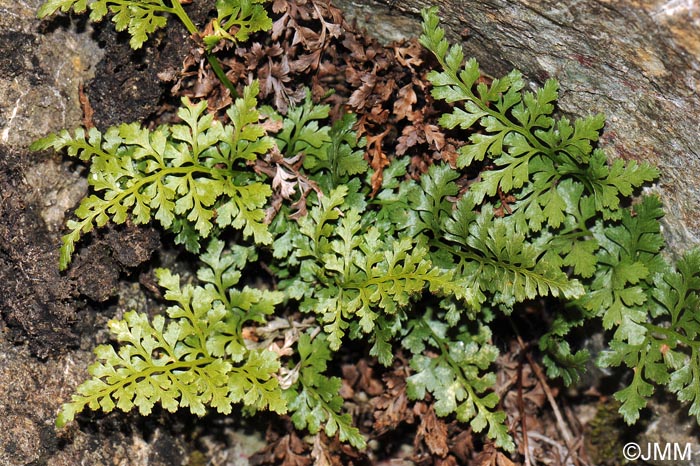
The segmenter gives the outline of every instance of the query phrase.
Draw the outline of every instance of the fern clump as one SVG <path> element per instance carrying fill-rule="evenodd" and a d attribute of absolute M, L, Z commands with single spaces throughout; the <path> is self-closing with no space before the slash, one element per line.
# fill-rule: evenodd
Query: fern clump
<path fill-rule="evenodd" d="M 481 130 L 470 135 L 470 144 L 459 149 L 458 167 L 466 167 L 488 158 L 495 169 L 484 171 L 459 202 L 442 231 L 434 228 L 439 222 L 431 221 L 436 245 L 443 250 L 446 239 L 457 246 L 476 247 L 484 257 L 499 259 L 499 275 L 486 274 L 487 283 L 498 283 L 487 302 L 498 304 L 509 313 L 513 303 L 548 293 L 566 298 L 574 312 L 559 315 L 540 344 L 550 376 L 562 376 L 567 384 L 575 381 L 588 356 L 583 350 L 573 355 L 564 337 L 571 329 L 591 319 L 602 319 L 603 328 L 613 331 L 610 347 L 597 362 L 604 366 L 626 365 L 635 370 L 632 384 L 614 395 L 622 404 L 620 410 L 627 422 L 634 422 L 654 390 L 651 382 L 666 385 L 683 401 L 692 401 L 691 414 L 700 414 L 697 369 L 696 322 L 699 265 L 697 251 L 690 253 L 678 263 L 681 273 L 674 271 L 661 254 L 664 244 L 659 221 L 663 214 L 658 198 L 646 195 L 629 208 L 624 201 L 639 187 L 659 176 L 657 169 L 646 163 L 616 161 L 608 163 L 603 150 L 593 147 L 605 122 L 601 114 L 573 122 L 552 117 L 557 96 L 557 82 L 549 80 L 536 92 L 522 91 L 524 84 L 517 70 L 489 84 L 477 83 L 478 65 L 474 59 L 464 62 L 461 47 L 447 44 L 434 8 L 423 11 L 423 33 L 420 43 L 433 52 L 444 70 L 431 72 L 428 77 L 434 87 L 433 97 L 460 104 L 441 118 L 441 124 L 447 128 L 480 126 Z M 512 193 L 515 199 L 506 217 L 494 219 L 484 207 L 500 193 Z M 478 282 L 486 268 L 466 253 L 458 254 L 463 273 L 477 266 L 471 281 Z M 526 276 L 506 274 L 514 263 Z M 547 273 L 534 274 L 522 265 L 539 268 Z M 473 211 L 481 203 L 480 213 Z M 506 292 L 497 290 L 506 284 Z"/>
<path fill-rule="evenodd" d="M 597 320 L 611 333 L 610 345 L 598 362 L 604 366 L 627 366 L 635 371 L 630 385 L 616 393 L 625 420 L 634 422 L 657 384 L 666 386 L 700 419 L 700 344 L 696 342 L 700 326 L 700 252 L 690 252 L 673 266 L 662 257 L 661 203 L 655 196 L 629 197 L 659 174 L 649 163 L 612 161 L 596 145 L 605 120 L 601 114 L 575 121 L 555 117 L 558 84 L 550 79 L 537 91 L 528 91 L 519 71 L 485 83 L 475 60 L 464 60 L 461 46 L 448 44 L 434 8 L 424 10 L 421 44 L 434 54 L 441 69 L 428 73 L 434 99 L 445 101 L 452 109 L 438 120 L 445 129 L 467 131 L 469 141 L 458 149 L 457 165 L 435 164 L 416 180 L 407 176 L 408 159 L 395 158 L 384 170 L 380 187 L 370 186 L 373 173 L 363 156 L 364 141 L 354 132 L 355 116 L 348 113 L 330 123 L 330 106 L 314 103 L 310 95 L 284 115 L 257 105 L 258 83 L 253 81 L 227 112 L 230 123 L 223 124 L 205 112 L 206 104 L 183 100 L 178 123 L 149 131 L 133 123 L 100 131 L 64 131 L 36 142 L 32 148 L 62 150 L 91 164 L 88 179 L 92 192 L 79 205 L 63 239 L 60 267 L 66 269 L 80 237 L 109 222 L 158 223 L 202 261 L 197 284 L 181 284 L 178 276 L 161 269 L 156 274 L 170 307 L 152 319 L 132 311 L 109 324 L 116 343 L 96 348 L 97 362 L 89 368 L 91 376 L 64 407 L 57 422 L 62 426 L 84 408 L 149 412 L 157 402 L 170 411 L 183 407 L 200 416 L 209 408 L 228 414 L 237 402 L 253 411 L 266 409 L 289 414 L 295 426 L 315 434 L 322 431 L 362 449 L 367 442 L 343 408 L 340 378 L 328 374 L 329 362 L 353 340 L 369 343 L 369 354 L 388 367 L 401 347 L 411 366 L 405 388 L 409 398 L 420 401 L 430 394 L 437 415 L 453 415 L 507 450 L 516 448 L 494 390 L 498 349 L 493 343 L 490 324 L 497 313 L 507 317 L 528 301 L 548 297 L 563 303 L 539 341 L 549 376 L 574 383 L 589 356 L 585 351 L 573 352 L 566 338 L 572 329 Z M 264 25 L 260 1 L 217 1 L 218 19 L 209 46 L 227 38 L 233 27 L 243 39 L 258 26 L 244 26 L 241 17 Z M 242 272 L 260 256 L 265 255 L 265 268 L 275 275 L 274 290 L 240 285 Z M 85 9 L 87 2 L 48 1 L 41 14 L 69 8 Z M 222 233 L 227 227 L 242 231 L 234 243 L 224 243 Z M 297 312 L 306 317 L 304 324 L 278 323 Z M 97 20 L 106 14 L 105 2 L 91 2 Z M 279 130 L 269 136 L 260 121 L 264 116 Z M 252 327 L 266 336 L 262 343 L 246 337 Z"/>

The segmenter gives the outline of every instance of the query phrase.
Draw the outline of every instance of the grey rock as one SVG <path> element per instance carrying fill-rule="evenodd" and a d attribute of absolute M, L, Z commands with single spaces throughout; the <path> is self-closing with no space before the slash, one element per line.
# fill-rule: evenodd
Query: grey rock
<path fill-rule="evenodd" d="M 66 26 L 60 24 L 47 22 L 43 24 L 35 17 L 42 0 L 0 0 L 0 144 L 16 147 L 25 147 L 35 140 L 53 131 L 78 126 L 82 118 L 78 89 L 80 84 L 92 78 L 94 67 L 101 57 L 101 50 L 90 38 L 89 31 L 77 32 L 75 24 Z M 43 33 L 39 30 L 44 27 L 50 30 Z"/>

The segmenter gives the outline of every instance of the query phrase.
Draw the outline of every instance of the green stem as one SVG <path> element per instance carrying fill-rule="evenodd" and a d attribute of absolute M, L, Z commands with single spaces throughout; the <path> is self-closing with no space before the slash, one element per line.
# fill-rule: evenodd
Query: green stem
<path fill-rule="evenodd" d="M 222 68 L 220 63 L 216 57 L 212 54 L 210 50 L 206 50 L 206 57 L 212 69 L 223 85 L 230 91 L 231 95 L 234 99 L 239 97 L 234 85 L 228 78 Z M 201 34 L 184 10 L 179 0 L 172 0 L 173 12 L 181 21 L 191 35 L 198 36 Z"/>
<path fill-rule="evenodd" d="M 688 338 L 677 330 L 673 328 L 667 328 L 663 327 L 650 323 L 643 322 L 640 324 L 647 328 L 647 332 L 661 334 L 669 340 L 673 341 L 674 340 L 683 344 L 694 349 L 698 347 L 699 342 L 692 339 Z"/>
<path fill-rule="evenodd" d="M 228 78 L 222 68 L 220 63 L 216 57 L 209 51 L 207 51 L 206 56 L 209 63 L 215 73 L 224 86 L 230 91 L 231 95 L 234 99 L 238 98 L 239 96 L 234 85 Z"/>
<path fill-rule="evenodd" d="M 173 12 L 181 21 L 191 35 L 199 35 L 199 31 L 182 7 L 180 0 L 172 0 L 172 4 Z"/>

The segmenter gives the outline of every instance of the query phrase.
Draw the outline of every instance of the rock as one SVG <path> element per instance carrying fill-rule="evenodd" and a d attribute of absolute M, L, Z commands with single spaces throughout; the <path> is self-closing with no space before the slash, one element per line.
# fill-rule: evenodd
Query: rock
<path fill-rule="evenodd" d="M 187 456 L 185 435 L 180 435 L 172 425 L 137 417 L 125 421 L 123 416 L 96 416 L 85 429 L 77 423 L 58 431 L 53 425 L 60 405 L 69 400 L 77 385 L 87 377 L 86 368 L 93 359 L 92 350 L 109 317 L 86 308 L 78 297 L 80 280 L 58 272 L 58 248 L 66 214 L 86 192 L 87 185 L 79 165 L 64 161 L 61 156 L 28 153 L 27 145 L 50 132 L 82 125 L 82 111 L 79 99 L 79 85 L 92 79 L 94 67 L 102 54 L 84 20 L 66 21 L 67 16 L 40 23 L 35 14 L 42 0 L 0 0 L 0 421 L 0 464 L 9 466 L 35 464 L 58 466 L 91 465 L 179 465 Z M 114 254 L 113 267 L 137 264 L 152 251 L 158 238 L 146 231 L 139 233 L 127 228 L 132 237 L 143 238 L 138 249 L 127 251 L 114 237 L 104 239 Z"/>
<path fill-rule="evenodd" d="M 61 404 L 69 400 L 77 385 L 87 377 L 86 369 L 93 359 L 94 334 L 90 336 L 89 350 L 63 349 L 62 354 L 42 361 L 29 352 L 29 345 L 16 345 L 5 339 L 7 332 L 3 329 L 0 335 L 0 464 L 4 466 L 18 466 L 28 464 L 43 464 L 53 466 L 95 465 L 154 466 L 167 466 L 183 464 L 188 455 L 187 437 L 178 430 L 181 425 L 176 419 L 155 415 L 145 418 L 135 414 L 114 413 L 110 415 L 91 413 L 85 423 L 76 422 L 62 429 L 54 428 L 54 422 Z M 100 329 L 105 326 L 103 317 L 98 324 Z"/>
<path fill-rule="evenodd" d="M 31 352 L 43 357 L 67 345 L 74 337 L 68 326 L 75 318 L 75 310 L 71 305 L 71 285 L 56 269 L 58 233 L 62 228 L 65 211 L 84 195 L 87 185 L 80 175 L 69 171 L 64 163 L 46 156 L 27 154 L 27 145 L 52 131 L 81 125 L 82 113 L 79 98 L 79 85 L 92 77 L 92 70 L 102 54 L 87 30 L 78 31 L 78 24 L 58 20 L 42 23 L 36 18 L 36 11 L 42 0 L 0 1 L 0 130 L 0 235 L 4 240 L 0 246 L 0 310 L 6 322 L 11 325 L 13 342 L 29 338 Z"/>
<path fill-rule="evenodd" d="M 636 442 L 640 446 L 642 458 L 651 466 L 662 466 L 670 464 L 682 464 L 686 466 L 700 466 L 700 445 L 698 441 L 698 425 L 693 417 L 688 416 L 688 406 L 679 406 L 672 402 L 661 402 L 653 398 L 649 404 L 648 409 L 653 413 L 652 420 Z"/>
<path fill-rule="evenodd" d="M 0 74 L 0 144 L 16 147 L 25 147 L 34 140 L 51 132 L 80 125 L 82 113 L 79 101 L 79 85 L 92 78 L 94 68 L 102 54 L 96 43 L 90 39 L 89 31 L 77 32 L 77 24 L 61 25 L 61 20 L 42 23 L 36 19 L 36 11 L 43 0 L 0 0 Z"/>

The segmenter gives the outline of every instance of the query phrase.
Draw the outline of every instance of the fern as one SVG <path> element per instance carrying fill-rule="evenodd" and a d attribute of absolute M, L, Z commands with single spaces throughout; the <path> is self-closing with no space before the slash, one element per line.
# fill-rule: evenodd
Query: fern
<path fill-rule="evenodd" d="M 204 42 L 210 50 L 222 40 L 229 40 L 233 42 L 246 42 L 251 34 L 260 31 L 266 31 L 272 29 L 272 20 L 268 17 L 267 12 L 262 4 L 267 0 L 217 0 L 216 4 L 217 12 L 217 18 L 214 22 L 214 33 L 204 36 Z M 232 36 L 229 31 L 235 31 Z"/>
<path fill-rule="evenodd" d="M 604 310 L 602 317 L 604 328 L 617 327 L 615 339 L 632 343 L 639 343 L 643 337 L 644 329 L 642 324 L 646 319 L 646 313 L 641 306 L 648 300 L 643 288 L 648 287 L 654 274 L 662 272 L 665 265 L 659 253 L 664 242 L 661 236 L 659 220 L 663 214 L 660 201 L 654 197 L 646 197 L 634 208 L 634 215 L 628 211 L 624 212 L 621 225 L 605 229 L 604 236 L 599 235 L 598 240 L 602 245 L 603 253 L 598 255 L 598 270 L 590 286 L 590 291 L 580 300 L 580 304 L 589 311 Z"/>
<path fill-rule="evenodd" d="M 327 335 L 331 350 L 338 350 L 349 327 L 354 334 L 371 334 L 375 328 L 375 323 L 381 315 L 394 315 L 409 304 L 412 296 L 419 296 L 426 287 L 432 292 L 464 297 L 465 291 L 450 273 L 444 273 L 432 266 L 424 244 L 416 243 L 408 237 L 398 239 L 383 239 L 378 229 L 363 226 L 359 210 L 344 204 L 347 187 L 341 186 L 322 199 L 319 205 L 300 221 L 294 244 L 294 259 L 299 265 L 299 275 L 283 285 L 290 295 L 301 300 L 301 311 L 315 312 Z M 377 354 L 386 365 L 393 359 L 392 354 Z"/>
<path fill-rule="evenodd" d="M 696 286 L 697 252 L 691 253 L 677 265 L 682 273 L 671 272 L 661 253 L 664 243 L 660 232 L 661 204 L 656 197 L 645 197 L 630 209 L 622 203 L 639 187 L 659 176 L 657 170 L 646 163 L 607 161 L 603 151 L 593 146 L 605 121 L 601 114 L 573 122 L 553 117 L 558 85 L 550 79 L 536 92 L 523 91 L 524 83 L 517 70 L 488 84 L 478 82 L 479 72 L 476 60 L 464 61 L 461 46 L 447 44 L 434 7 L 423 11 L 423 34 L 419 41 L 435 55 L 443 70 L 429 73 L 433 97 L 455 104 L 454 110 L 441 118 L 440 123 L 447 128 L 480 128 L 459 151 L 458 166 L 465 167 L 486 159 L 495 168 L 484 171 L 451 213 L 446 199 L 455 194 L 454 174 L 434 172 L 413 206 L 418 215 L 417 228 L 432 235 L 432 245 L 441 251 L 442 267 L 458 266 L 457 274 L 472 284 L 477 299 L 473 306 L 489 301 L 510 310 L 514 303 L 548 294 L 570 300 L 567 311 L 556 317 L 551 330 L 542 337 L 540 347 L 550 353 L 545 358 L 549 374 L 573 383 L 588 356 L 584 350 L 573 353 L 565 338 L 569 331 L 591 319 L 601 319 L 604 328 L 614 331 L 610 348 L 598 362 L 607 366 L 626 365 L 635 370 L 631 385 L 616 393 L 625 420 L 634 422 L 657 384 L 666 385 L 683 401 L 691 401 L 690 414 L 700 414 L 697 347 L 684 333 L 696 334 L 692 308 L 697 307 Z M 512 193 L 516 199 L 507 217 L 495 219 L 488 201 L 501 193 Z"/>
<path fill-rule="evenodd" d="M 423 33 L 420 42 L 435 55 L 443 70 L 429 72 L 428 79 L 433 84 L 432 97 L 450 102 L 464 102 L 464 108 L 457 107 L 452 113 L 443 115 L 440 122 L 445 127 L 471 128 L 478 123 L 483 130 L 470 136 L 470 143 L 459 149 L 458 167 L 465 167 L 488 157 L 496 168 L 482 173 L 481 180 L 474 184 L 470 190 L 477 204 L 486 196 L 495 196 L 499 189 L 505 193 L 518 191 L 516 209 L 531 206 L 526 219 L 531 227 L 546 223 L 557 229 L 564 217 L 565 205 L 555 186 L 562 181 L 569 178 L 582 182 L 587 192 L 594 196 L 596 208 L 606 218 L 619 218 L 620 197 L 629 196 L 633 189 L 657 177 L 658 171 L 649 165 L 632 162 L 626 166 L 619 159 L 608 168 L 604 152 L 591 149 L 604 123 L 604 117 L 599 115 L 576 121 L 573 125 L 565 118 L 556 121 L 552 116 L 559 89 L 556 81 L 550 79 L 535 93 L 523 90 L 524 82 L 520 73 L 515 71 L 500 79 L 494 79 L 491 85 L 476 82 L 480 75 L 477 61 L 471 58 L 465 65 L 461 45 L 448 46 L 434 8 L 423 11 Z"/>
<path fill-rule="evenodd" d="M 599 362 L 604 366 L 618 366 L 623 364 L 634 369 L 634 375 L 629 386 L 617 392 L 615 396 L 622 404 L 620 410 L 628 424 L 638 420 L 640 410 L 646 406 L 648 397 L 654 392 L 655 385 L 667 385 L 669 390 L 677 395 L 679 401 L 690 403 L 689 413 L 700 421 L 700 367 L 698 335 L 700 331 L 700 321 L 698 317 L 700 309 L 700 251 L 694 250 L 682 257 L 673 269 L 661 263 L 653 253 L 658 243 L 657 233 L 643 229 L 651 223 L 644 215 L 649 213 L 640 208 L 642 218 L 630 222 L 635 229 L 626 231 L 627 246 L 636 243 L 638 256 L 647 254 L 647 260 L 637 268 L 639 279 L 635 286 L 628 282 L 622 291 L 614 290 L 612 299 L 617 298 L 611 319 L 618 318 L 612 324 L 617 326 L 617 330 L 608 350 L 602 354 Z M 625 300 L 616 296 L 626 291 L 634 296 L 631 300 Z M 618 268 L 634 266 L 628 261 L 615 264 Z M 648 201 L 653 209 L 658 208 L 658 200 Z"/>
<path fill-rule="evenodd" d="M 480 214 L 475 211 L 476 203 L 471 193 L 462 197 L 454 206 L 448 199 L 456 194 L 457 188 L 453 181 L 457 176 L 449 166 L 433 167 L 421 178 L 421 188 L 408 204 L 418 217 L 412 225 L 416 232 L 429 232 L 433 238 L 431 244 L 440 250 L 442 261 L 440 265 L 454 270 L 472 290 L 472 306 L 479 307 L 486 299 L 485 291 L 491 294 L 492 303 L 502 304 L 509 309 L 514 303 L 547 295 L 575 298 L 583 294 L 583 287 L 578 281 L 572 280 L 559 268 L 557 263 L 549 263 L 542 248 L 530 241 L 517 227 L 518 216 L 495 218 L 493 211 L 488 205 L 483 206 Z M 451 255 L 451 261 L 444 260 Z"/>
<path fill-rule="evenodd" d="M 141 414 L 148 415 L 157 402 L 170 412 L 182 407 L 201 417 L 209 406 L 222 413 L 230 413 L 233 403 L 242 402 L 250 408 L 272 410 L 283 414 L 287 409 L 276 375 L 280 366 L 277 354 L 264 349 L 248 348 L 243 338 L 241 324 L 248 321 L 261 322 L 282 300 L 281 293 L 245 288 L 239 290 L 233 287 L 239 283 L 241 268 L 256 256 L 251 248 L 237 247 L 225 252 L 223 241 L 212 241 L 203 257 L 205 264 L 198 274 L 205 286 L 181 285 L 179 277 L 164 269 L 157 271 L 158 283 L 166 290 L 164 298 L 174 304 L 166 309 L 167 318 L 159 314 L 150 321 L 147 315 L 131 311 L 125 314 L 123 320 L 114 320 L 109 323 L 110 332 L 119 343 L 118 349 L 110 345 L 101 345 L 95 349 L 97 360 L 88 370 L 92 378 L 80 386 L 70 403 L 65 404 L 57 420 L 57 425 L 62 426 L 86 407 L 109 412 L 116 407 L 126 412 L 137 406 Z"/>
<path fill-rule="evenodd" d="M 182 7 L 180 0 L 170 0 L 171 7 L 163 0 L 47 0 L 38 8 L 37 16 L 42 19 L 54 14 L 59 10 L 64 13 L 72 10 L 76 13 L 83 13 L 89 8 L 91 21 L 98 22 L 111 13 L 117 31 L 127 31 L 131 37 L 130 44 L 133 49 L 140 49 L 153 32 L 166 26 L 168 15 L 175 15 L 187 28 L 191 34 L 198 34 L 198 31 Z M 228 39 L 234 41 L 245 41 L 251 33 L 262 30 L 269 30 L 273 24 L 261 4 L 266 0 L 217 0 L 216 5 L 218 16 L 214 34 L 205 36 L 204 40 L 210 48 L 222 39 Z M 233 36 L 228 33 L 234 26 L 238 29 Z"/>
<path fill-rule="evenodd" d="M 46 0 L 37 11 L 37 15 L 41 20 L 60 11 L 65 13 L 72 10 L 76 13 L 82 13 L 90 8 L 90 21 L 99 22 L 110 12 L 117 31 L 127 31 L 131 37 L 130 42 L 131 49 L 140 49 L 155 31 L 166 26 L 168 17 L 172 15 L 178 18 L 192 36 L 201 38 L 207 46 L 206 53 L 207 60 L 218 78 L 234 97 L 238 96 L 235 86 L 230 82 L 221 65 L 212 52 L 216 44 L 225 39 L 234 43 L 247 40 L 250 34 L 259 31 L 266 31 L 272 29 L 272 22 L 262 4 L 266 0 L 216 0 L 217 16 L 210 33 L 203 35 L 182 7 L 182 0 L 171 0 L 167 3 L 163 0 Z"/>
<path fill-rule="evenodd" d="M 353 176 L 366 173 L 369 167 L 363 156 L 364 138 L 358 140 L 356 134 L 352 129 L 356 122 L 356 115 L 347 113 L 330 125 L 322 124 L 329 118 L 330 106 L 317 104 L 312 101 L 311 94 L 308 90 L 303 105 L 292 105 L 284 118 L 268 106 L 264 110 L 270 117 L 283 123 L 282 129 L 275 137 L 278 146 L 284 155 L 290 159 L 303 153 L 303 166 L 310 178 L 320 185 L 324 192 L 328 192 L 332 189 L 341 185 L 350 183 Z"/>
<path fill-rule="evenodd" d="M 95 192 L 82 201 L 75 213 L 77 220 L 68 221 L 69 233 L 63 237 L 60 264 L 62 270 L 69 264 L 77 241 L 96 226 L 101 228 L 109 221 L 120 224 L 130 218 L 138 225 L 155 219 L 165 228 L 178 232 L 177 242 L 188 244 L 190 250 L 198 251 L 200 238 L 208 237 L 214 226 L 242 229 L 245 236 L 252 236 L 256 242 L 268 243 L 273 240 L 264 223 L 264 205 L 271 192 L 269 186 L 258 181 L 246 164 L 271 149 L 274 144 L 257 122 L 256 99 L 258 85 L 256 80 L 227 112 L 232 123 L 223 125 L 205 113 L 206 103 L 193 104 L 185 98 L 178 114 L 184 124 L 160 127 L 151 132 L 133 123 L 109 129 L 103 136 L 95 128 L 86 133 L 81 128 L 72 134 L 65 130 L 32 143 L 31 150 L 51 149 L 64 150 L 70 155 L 92 163 L 87 181 Z"/>
<path fill-rule="evenodd" d="M 90 21 L 100 22 L 109 12 L 113 13 L 113 20 L 117 31 L 127 31 L 131 37 L 130 44 L 132 48 L 139 49 L 152 33 L 166 25 L 167 21 L 167 15 L 180 13 L 175 7 L 169 7 L 161 0 L 47 0 L 39 9 L 37 14 L 40 19 L 53 14 L 60 9 L 64 13 L 72 10 L 77 13 L 82 13 L 90 8 Z M 174 0 L 173 4 L 179 5 L 179 0 Z"/>

